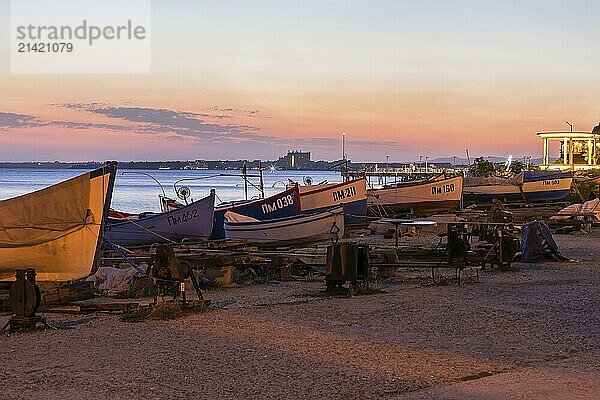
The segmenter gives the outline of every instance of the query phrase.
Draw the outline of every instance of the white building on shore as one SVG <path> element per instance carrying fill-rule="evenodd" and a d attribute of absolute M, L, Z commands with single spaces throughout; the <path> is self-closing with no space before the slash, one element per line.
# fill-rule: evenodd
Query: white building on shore
<path fill-rule="evenodd" d="M 600 133 L 595 128 L 593 132 L 574 132 L 570 131 L 566 132 L 557 131 L 545 132 L 538 132 L 537 135 L 543 140 L 543 161 L 539 168 L 550 170 L 570 170 L 574 171 L 600 168 Z M 559 146 L 559 158 L 553 161 L 551 157 L 552 147 L 556 147 L 557 141 Z"/>

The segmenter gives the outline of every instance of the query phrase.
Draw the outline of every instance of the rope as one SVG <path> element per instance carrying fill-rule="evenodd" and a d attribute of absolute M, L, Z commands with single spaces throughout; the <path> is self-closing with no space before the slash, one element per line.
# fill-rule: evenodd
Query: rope
<path fill-rule="evenodd" d="M 168 238 L 141 225 L 132 220 L 127 219 L 123 222 L 128 222 L 149 233 L 158 237 L 159 238 L 164 240 L 172 244 L 178 244 L 177 242 L 172 240 Z"/>
<path fill-rule="evenodd" d="M 50 222 L 44 222 L 45 227 L 41 227 L 36 225 L 32 225 L 26 224 L 14 226 L 3 226 L 0 231 L 6 231 L 12 229 L 29 229 L 42 230 L 56 232 L 60 232 L 70 230 L 77 227 L 88 225 L 101 225 L 98 223 L 88 223 L 84 221 L 72 221 Z M 66 224 L 73 225 L 65 229 L 55 228 L 50 227 L 50 225 L 63 225 Z"/>
<path fill-rule="evenodd" d="M 331 239 L 334 244 L 338 242 L 339 240 L 339 232 L 341 231 L 339 227 L 336 225 L 335 220 L 334 220 L 330 229 L 329 232 L 332 236 L 331 235 Z"/>

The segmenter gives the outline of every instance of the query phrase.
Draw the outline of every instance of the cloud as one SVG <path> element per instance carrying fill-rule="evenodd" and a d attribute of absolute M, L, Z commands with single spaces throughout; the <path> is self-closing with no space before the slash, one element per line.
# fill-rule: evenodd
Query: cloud
<path fill-rule="evenodd" d="M 0 130 L 5 130 L 9 128 L 28 128 L 35 127 L 44 126 L 45 124 L 37 118 L 33 116 L 29 115 L 18 114 L 7 112 L 0 112 Z"/>
<path fill-rule="evenodd" d="M 31 115 L 18 114 L 6 112 L 0 112 L 0 130 L 6 130 L 10 128 L 15 129 L 21 129 L 42 127 L 49 126 L 62 127 L 72 129 L 84 129 L 97 128 L 117 131 L 129 129 L 127 126 L 106 124 L 87 123 L 83 122 L 65 121 L 58 120 L 52 121 L 45 121 Z"/>
<path fill-rule="evenodd" d="M 207 121 L 208 118 L 218 118 L 222 117 L 209 114 L 202 114 L 180 111 L 139 107 L 122 107 L 91 103 L 89 104 L 66 104 L 65 107 L 82 110 L 112 118 L 145 124 L 135 128 L 136 132 L 169 134 L 172 140 L 178 135 L 184 137 L 191 137 L 211 141 L 215 143 L 225 143 L 228 139 L 238 142 L 248 141 L 281 148 L 290 147 L 312 147 L 317 146 L 327 148 L 340 147 L 341 139 L 321 137 L 290 139 L 262 133 L 260 128 L 248 125 L 238 124 L 224 124 Z M 255 116 L 260 112 L 256 110 L 244 110 L 231 107 L 221 108 L 213 105 L 212 110 L 221 112 L 238 113 Z M 372 141 L 347 140 L 347 145 L 358 147 L 375 145 Z M 399 148 L 399 143 L 389 141 L 387 142 L 376 142 L 378 147 Z"/>
<path fill-rule="evenodd" d="M 210 141 L 223 139 L 238 140 L 268 141 L 275 138 L 259 134 L 260 128 L 243 124 L 226 124 L 209 121 L 208 119 L 224 120 L 231 117 L 230 115 L 216 114 L 202 114 L 164 109 L 159 109 L 140 107 L 124 107 L 105 105 L 97 103 L 86 104 L 76 103 L 63 105 L 71 109 L 75 109 L 105 116 L 109 118 L 136 123 L 137 125 L 128 127 L 129 130 L 141 133 L 179 135 L 183 137 L 191 137 Z"/>
<path fill-rule="evenodd" d="M 217 106 L 213 106 L 211 109 L 214 111 L 226 112 L 242 114 L 250 117 L 254 117 L 258 115 L 259 111 L 257 110 L 250 110 L 240 109 L 233 107 L 225 107 L 227 108 Z"/>
<path fill-rule="evenodd" d="M 301 149 L 320 150 L 336 154 L 341 150 L 341 137 L 283 138 L 275 134 L 267 134 L 257 127 L 245 124 L 224 123 L 227 119 L 234 118 L 231 114 L 257 115 L 259 111 L 214 107 L 210 109 L 219 113 L 196 113 L 158 108 L 127 106 L 117 106 L 98 103 L 71 103 L 61 105 L 69 109 L 102 116 L 115 123 L 100 123 L 57 120 L 47 121 L 34 116 L 4 112 L 0 112 L 0 131 L 11 128 L 20 129 L 49 126 L 80 130 L 99 129 L 116 132 L 124 132 L 148 135 L 158 135 L 170 141 L 197 140 L 217 146 L 238 146 L 253 145 L 247 147 L 248 151 L 280 152 L 292 149 Z M 376 142 L 364 140 L 352 140 L 347 137 L 347 152 L 352 153 L 357 149 L 367 149 L 371 152 L 385 154 L 401 151 L 401 147 L 396 141 Z"/>
<path fill-rule="evenodd" d="M 123 131 L 128 130 L 131 128 L 126 126 L 120 125 L 109 124 L 95 123 L 91 123 L 68 121 L 52 121 L 48 123 L 48 125 L 57 126 L 72 129 L 89 129 L 93 128 L 100 129 L 104 129 L 114 131 Z"/>
<path fill-rule="evenodd" d="M 251 141 L 259 143 L 272 143 L 275 137 L 260 134 L 257 127 L 244 124 L 226 123 L 221 122 L 234 117 L 226 114 L 195 113 L 163 109 L 136 107 L 124 107 L 105 105 L 98 103 L 71 103 L 62 105 L 65 107 L 104 116 L 119 122 L 113 123 L 99 123 L 57 120 L 49 121 L 30 115 L 18 114 L 7 112 L 0 112 L 0 130 L 12 129 L 20 129 L 50 126 L 61 127 L 71 129 L 103 129 L 112 131 L 129 132 L 144 134 L 160 134 L 172 140 L 178 139 L 191 138 L 220 143 L 224 141 L 237 142 Z"/>

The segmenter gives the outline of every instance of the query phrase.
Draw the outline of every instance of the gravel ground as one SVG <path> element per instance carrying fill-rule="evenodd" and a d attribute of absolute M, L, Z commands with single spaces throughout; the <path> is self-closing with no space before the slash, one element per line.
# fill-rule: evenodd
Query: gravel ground
<path fill-rule="evenodd" d="M 349 298 L 331 298 L 320 295 L 323 283 L 291 282 L 215 290 L 206 294 L 217 307 L 212 310 L 173 321 L 121 322 L 118 316 L 101 314 L 83 316 L 46 314 L 51 324 L 70 323 L 75 328 L 0 336 L 0 399 L 32 398 L 61 399 L 279 399 L 283 398 L 360 399 L 543 399 L 600 398 L 600 316 L 598 242 L 600 231 L 591 234 L 555 235 L 563 254 L 576 262 L 515 265 L 515 272 L 482 272 L 480 283 L 443 286 L 428 286 L 425 280 L 409 280 L 385 287 L 385 293 Z M 2 326 L 8 316 L 0 316 Z"/>

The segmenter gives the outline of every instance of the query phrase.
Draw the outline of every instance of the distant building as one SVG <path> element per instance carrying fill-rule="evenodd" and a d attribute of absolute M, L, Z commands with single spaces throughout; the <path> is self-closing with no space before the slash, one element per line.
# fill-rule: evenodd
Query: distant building
<path fill-rule="evenodd" d="M 189 163 L 182 168 L 185 170 L 205 170 L 209 169 L 208 163 L 206 161 L 202 160 L 196 160 L 193 162 Z"/>
<path fill-rule="evenodd" d="M 310 169 L 313 167 L 311 159 L 311 152 L 293 151 L 289 151 L 286 155 L 279 158 L 275 163 L 275 167 L 282 169 Z"/>

